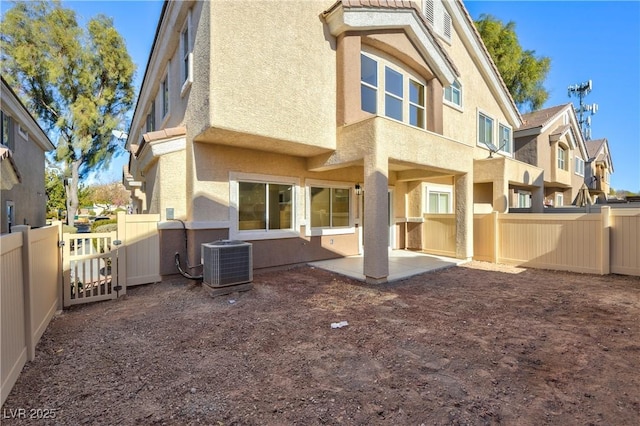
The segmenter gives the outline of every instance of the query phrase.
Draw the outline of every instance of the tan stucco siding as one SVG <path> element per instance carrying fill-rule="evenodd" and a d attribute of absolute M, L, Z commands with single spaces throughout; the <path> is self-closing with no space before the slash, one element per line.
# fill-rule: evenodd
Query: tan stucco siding
<path fill-rule="evenodd" d="M 186 154 L 185 150 L 165 154 L 158 160 L 160 172 L 159 174 L 161 198 L 159 206 L 159 212 L 162 220 L 166 219 L 167 208 L 173 208 L 174 219 L 185 219 L 187 214 L 186 203 L 186 180 L 184 172 L 184 167 L 186 160 Z"/>
<path fill-rule="evenodd" d="M 319 15 L 328 4 L 314 1 L 288 2 L 284 6 L 281 2 L 219 1 L 210 3 L 211 29 L 210 123 L 213 127 L 327 148 L 335 150 L 336 84 L 336 66 L 335 41 L 325 33 L 325 27 Z M 241 22 L 250 22 L 252 25 L 237 25 Z"/>
<path fill-rule="evenodd" d="M 477 148 L 474 154 L 474 158 L 482 158 L 487 156 L 488 149 L 477 145 L 478 137 L 478 110 L 494 119 L 494 135 L 497 135 L 499 123 L 504 124 L 513 129 L 518 124 L 511 121 L 503 112 L 503 108 L 490 89 L 486 78 L 479 69 L 479 64 L 474 60 L 461 39 L 457 31 L 453 31 L 451 43 L 442 43 L 448 53 L 460 71 L 461 75 L 458 79 L 462 87 L 462 107 L 458 108 L 444 104 L 443 111 L 444 135 L 453 139 L 461 141 Z M 497 139 L 493 142 L 497 144 Z"/>
<path fill-rule="evenodd" d="M 301 185 L 305 185 L 305 179 L 311 179 L 344 182 L 357 182 L 362 180 L 362 167 L 351 167 L 323 172 L 307 172 L 307 163 L 305 158 L 231 147 L 226 146 L 195 143 L 194 147 L 195 153 L 196 180 L 194 185 L 192 221 L 229 221 L 230 187 L 229 182 L 230 172 L 259 174 L 268 176 L 285 177 L 294 177 L 300 180 Z"/>

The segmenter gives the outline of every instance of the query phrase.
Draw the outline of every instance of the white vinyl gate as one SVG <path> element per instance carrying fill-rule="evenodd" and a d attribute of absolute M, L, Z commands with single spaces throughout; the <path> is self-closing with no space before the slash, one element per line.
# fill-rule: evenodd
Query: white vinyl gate
<path fill-rule="evenodd" d="M 117 239 L 116 231 L 107 233 L 63 234 L 63 297 L 64 307 L 84 303 L 113 299 L 126 292 L 126 286 L 120 286 L 118 278 L 118 247 L 120 243 Z"/>

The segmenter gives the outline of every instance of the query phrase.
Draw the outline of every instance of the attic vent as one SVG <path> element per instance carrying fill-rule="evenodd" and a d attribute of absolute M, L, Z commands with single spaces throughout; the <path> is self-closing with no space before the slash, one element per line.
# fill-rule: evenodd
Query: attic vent
<path fill-rule="evenodd" d="M 424 3 L 424 14 L 428 22 L 432 24 L 434 23 L 434 0 L 425 0 Z"/>
<path fill-rule="evenodd" d="M 452 24 L 451 16 L 446 12 L 444 12 L 443 18 L 444 32 L 444 37 L 450 40 L 451 38 L 451 22 Z"/>
<path fill-rule="evenodd" d="M 228 240 L 221 240 L 210 243 L 203 243 L 201 249 L 201 253 L 203 268 L 203 282 L 212 287 L 222 287 L 251 282 L 253 278 L 252 249 L 252 244 L 247 242 Z"/>

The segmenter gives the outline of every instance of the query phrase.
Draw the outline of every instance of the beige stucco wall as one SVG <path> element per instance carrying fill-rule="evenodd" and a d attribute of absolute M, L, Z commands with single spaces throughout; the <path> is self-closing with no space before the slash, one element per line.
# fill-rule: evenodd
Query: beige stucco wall
<path fill-rule="evenodd" d="M 211 70 L 209 116 L 211 127 L 334 149 L 335 145 L 336 100 L 334 95 L 336 86 L 336 60 L 334 40 L 325 33 L 325 27 L 320 15 L 331 3 L 318 1 L 278 2 L 232 1 L 211 1 L 210 16 Z M 250 22 L 250 25 L 237 25 L 241 22 Z"/>
<path fill-rule="evenodd" d="M 475 147 L 474 158 L 484 158 L 488 156 L 489 151 L 484 147 L 477 145 L 478 135 L 478 111 L 482 112 L 495 120 L 495 130 L 497 134 L 499 122 L 513 128 L 518 124 L 507 119 L 500 105 L 489 88 L 485 77 L 478 68 L 478 64 L 472 57 L 463 42 L 457 28 L 454 26 L 451 43 L 443 42 L 441 43 L 462 74 L 458 79 L 462 87 L 462 108 L 458 108 L 445 103 L 443 107 L 443 121 L 444 125 L 443 134 L 448 137 L 458 140 Z"/>

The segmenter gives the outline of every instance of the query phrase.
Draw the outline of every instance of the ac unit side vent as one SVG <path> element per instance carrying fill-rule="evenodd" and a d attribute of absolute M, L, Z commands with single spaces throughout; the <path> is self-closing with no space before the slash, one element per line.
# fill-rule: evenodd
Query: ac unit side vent
<path fill-rule="evenodd" d="M 253 278 L 252 251 L 252 244 L 240 241 L 235 241 L 224 240 L 211 243 L 202 244 L 203 282 L 208 285 L 214 287 L 222 287 L 251 282 Z"/>

